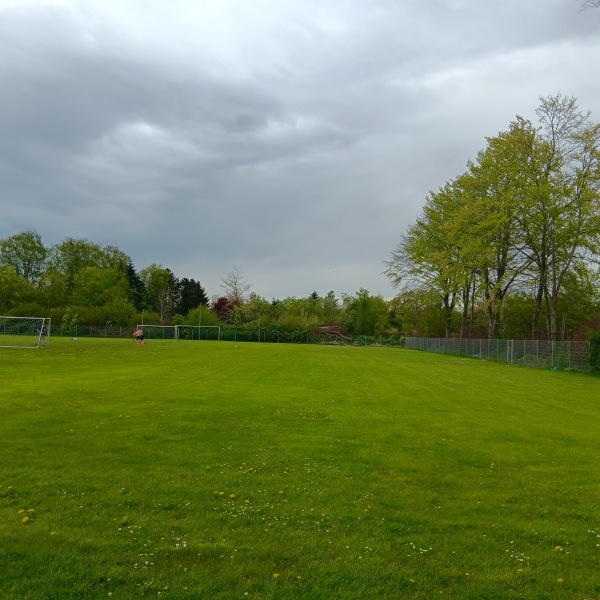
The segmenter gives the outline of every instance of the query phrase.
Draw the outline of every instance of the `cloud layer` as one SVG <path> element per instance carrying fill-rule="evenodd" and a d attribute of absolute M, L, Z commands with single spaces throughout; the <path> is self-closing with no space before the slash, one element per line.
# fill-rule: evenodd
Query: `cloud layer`
<path fill-rule="evenodd" d="M 255 292 L 266 297 L 306 296 L 312 292 L 352 293 L 363 287 L 388 297 L 394 294 L 382 266 L 407 226 L 416 220 L 428 192 L 461 173 L 488 137 L 506 129 L 517 113 L 532 119 L 540 97 L 560 92 L 578 97 L 580 107 L 600 121 L 600 9 L 581 12 L 575 0 L 481 2 L 477 0 L 398 1 L 270 0 L 80 0 L 13 2 L 0 0 L 0 115 L 1 239 L 23 230 L 37 230 L 47 246 L 69 236 L 115 245 L 132 257 L 137 269 L 158 261 L 181 277 L 199 279 L 210 295 L 219 294 L 221 280 L 233 265 L 241 265 Z"/>

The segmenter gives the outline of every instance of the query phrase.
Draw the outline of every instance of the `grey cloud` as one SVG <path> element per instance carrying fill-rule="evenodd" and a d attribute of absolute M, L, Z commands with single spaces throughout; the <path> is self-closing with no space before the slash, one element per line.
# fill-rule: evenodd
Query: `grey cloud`
<path fill-rule="evenodd" d="M 513 0 L 491 3 L 470 0 L 349 2 L 235 2 L 219 4 L 180 0 L 175 11 L 168 2 L 39 2 L 0 9 L 0 79 L 0 176 L 3 182 L 0 238 L 24 229 L 37 229 L 48 244 L 73 235 L 120 247 L 141 267 L 160 261 L 181 276 L 198 278 L 212 295 L 219 292 L 220 279 L 234 264 L 243 265 L 258 294 L 279 297 L 329 291 L 352 292 L 362 287 L 390 296 L 393 290 L 380 271 L 405 227 L 415 220 L 428 192 L 461 172 L 489 137 L 506 128 L 516 114 L 532 117 L 540 95 L 572 92 L 599 120 L 598 65 L 591 59 L 600 49 L 600 24 L 589 15 L 582 16 L 571 0 L 549 0 L 543 4 Z"/>

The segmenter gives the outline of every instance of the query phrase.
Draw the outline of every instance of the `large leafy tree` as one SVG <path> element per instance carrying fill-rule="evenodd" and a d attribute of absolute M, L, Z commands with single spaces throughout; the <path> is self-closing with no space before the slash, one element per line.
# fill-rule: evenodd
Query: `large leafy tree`
<path fill-rule="evenodd" d="M 464 291 L 472 285 L 473 267 L 464 255 L 464 242 L 457 217 L 462 207 L 462 191 L 456 182 L 450 182 L 436 193 L 430 193 L 422 214 L 415 224 L 408 229 L 393 252 L 390 260 L 386 262 L 386 273 L 396 287 L 407 289 L 426 289 L 436 294 L 440 300 L 443 308 L 446 336 L 451 335 L 454 310 L 461 298 L 466 298 L 470 295 Z"/>
<path fill-rule="evenodd" d="M 521 197 L 521 209 L 517 216 L 524 235 L 524 253 L 534 265 L 537 282 L 536 300 L 532 326 L 532 337 L 537 337 L 538 314 L 545 308 L 547 336 L 556 340 L 558 331 L 558 303 L 565 280 L 577 261 L 585 261 L 597 252 L 600 239 L 600 125 L 591 121 L 589 113 L 579 111 L 575 98 L 558 95 L 542 99 L 537 114 L 541 125 L 535 128 L 529 121 L 518 119 L 515 125 L 523 131 L 519 144 L 515 144 L 513 151 L 522 167 L 527 182 Z"/>
<path fill-rule="evenodd" d="M 113 325 L 118 326 L 124 326 L 128 325 L 136 310 L 134 305 L 127 297 L 121 296 L 117 296 L 109 300 L 105 306 L 109 322 Z"/>
<path fill-rule="evenodd" d="M 348 295 L 344 297 L 347 317 L 346 324 L 346 328 L 351 332 L 358 335 L 379 335 L 385 332 L 389 327 L 388 305 L 381 296 L 372 296 L 367 289 L 362 288 L 354 295 Z"/>
<path fill-rule="evenodd" d="M 12 266 L 17 274 L 23 276 L 31 283 L 37 283 L 44 270 L 47 251 L 42 242 L 40 235 L 34 231 L 26 231 L 14 235 L 4 240 L 0 240 L 0 266 Z"/>
<path fill-rule="evenodd" d="M 57 271 L 64 276 L 67 294 L 71 293 L 76 275 L 86 267 L 110 268 L 125 271 L 130 260 L 127 255 L 114 246 L 103 247 L 86 239 L 77 239 L 68 237 L 60 243 L 55 245 L 50 248 L 47 264 L 47 269 Z"/>
<path fill-rule="evenodd" d="M 430 291 L 422 289 L 401 291 L 389 304 L 390 316 L 390 323 L 399 333 L 408 336 L 438 337 L 444 333 L 445 326 L 439 306 L 439 297 Z"/>
<path fill-rule="evenodd" d="M 227 298 L 224 295 L 213 300 L 211 307 L 212 311 L 218 318 L 223 323 L 233 324 L 235 319 L 235 310 L 240 304 L 234 300 Z"/>
<path fill-rule="evenodd" d="M 520 136 L 521 131 L 512 129 L 489 139 L 485 150 L 478 153 L 476 161 L 469 164 L 468 171 L 457 180 L 462 196 L 461 210 L 456 214 L 456 222 L 462 246 L 462 254 L 472 267 L 474 276 L 471 301 L 463 297 L 463 323 L 467 317 L 466 308 L 468 304 L 472 310 L 468 318 L 472 321 L 477 294 L 482 294 L 487 317 L 488 338 L 495 337 L 498 328 L 506 295 L 528 266 L 522 252 L 523 236 L 515 217 L 521 200 L 520 191 L 525 184 L 518 162 L 512 150 L 516 138 Z"/>
<path fill-rule="evenodd" d="M 25 276 L 17 272 L 13 265 L 0 266 L 0 314 L 6 314 L 12 308 L 32 301 L 36 293 L 35 289 Z"/>
<path fill-rule="evenodd" d="M 464 324 L 467 319 L 467 307 L 483 302 L 487 312 L 489 337 L 496 335 L 506 295 L 517 284 L 522 290 L 534 285 L 532 316 L 532 335 L 537 338 L 539 318 L 544 310 L 548 338 L 556 339 L 560 332 L 559 309 L 565 284 L 578 265 L 589 264 L 600 248 L 600 125 L 591 121 L 589 113 L 579 111 L 575 99 L 557 95 L 542 99 L 537 111 L 539 127 L 518 116 L 508 131 L 488 140 L 488 146 L 469 167 L 467 172 L 429 196 L 421 218 L 407 230 L 388 263 L 386 272 L 394 284 L 436 291 L 443 303 L 448 336 L 453 308 L 462 302 Z"/>
<path fill-rule="evenodd" d="M 148 297 L 154 309 L 158 312 L 162 324 L 166 317 L 176 306 L 176 301 L 177 289 L 176 280 L 171 270 L 159 264 L 154 263 L 140 271 L 140 276 L 145 285 L 148 293 Z"/>
<path fill-rule="evenodd" d="M 71 295 L 71 303 L 77 305 L 90 307 L 103 305 L 113 301 L 118 298 L 127 299 L 128 285 L 126 274 L 116 269 L 94 267 L 90 266 L 82 269 L 75 275 L 73 289 Z"/>

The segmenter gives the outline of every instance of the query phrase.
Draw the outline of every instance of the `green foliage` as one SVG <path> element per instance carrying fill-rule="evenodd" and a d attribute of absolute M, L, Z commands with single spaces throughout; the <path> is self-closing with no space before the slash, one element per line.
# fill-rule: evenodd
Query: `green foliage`
<path fill-rule="evenodd" d="M 48 269 L 43 274 L 40 280 L 39 287 L 40 293 L 44 300 L 44 304 L 49 308 L 63 307 L 66 305 L 68 296 L 67 287 L 67 280 L 64 274 L 57 270 L 53 269 Z"/>
<path fill-rule="evenodd" d="M 399 294 L 390 301 L 390 324 L 400 332 L 407 336 L 432 337 L 445 337 L 445 323 L 438 296 L 434 292 L 423 290 L 408 290 Z"/>
<path fill-rule="evenodd" d="M 342 598 L 349 600 L 413 598 L 547 598 L 565 600 L 599 595 L 597 507 L 600 501 L 597 423 L 600 419 L 596 378 L 578 374 L 513 368 L 485 362 L 395 349 L 203 342 L 149 343 L 143 348 L 127 340 L 57 338 L 48 349 L 35 353 L 0 349 L 3 379 L 0 414 L 0 475 L 0 588 L 6 598 L 215 598 Z"/>
<path fill-rule="evenodd" d="M 119 297 L 115 297 L 108 302 L 105 307 L 108 314 L 107 323 L 117 326 L 125 326 L 131 323 L 132 318 L 135 312 L 135 308 L 132 302 L 124 296 Z"/>
<path fill-rule="evenodd" d="M 0 266 L 0 314 L 5 314 L 13 308 L 17 308 L 19 305 L 29 303 L 35 298 L 36 294 L 35 289 L 25 276 L 18 273 L 13 265 L 8 266 Z"/>
<path fill-rule="evenodd" d="M 357 335 L 380 335 L 390 327 L 387 303 L 383 299 L 381 296 L 373 296 L 365 289 L 361 288 L 354 296 L 345 296 L 344 299 L 346 306 L 346 326 L 348 330 Z"/>
<path fill-rule="evenodd" d="M 600 329 L 595 331 L 587 331 L 587 338 L 590 343 L 590 367 L 592 371 L 600 371 Z"/>
<path fill-rule="evenodd" d="M 203 305 L 199 305 L 196 309 L 190 310 L 186 317 L 183 318 L 181 323 L 173 323 L 175 324 L 179 324 L 207 326 L 220 326 L 222 324 L 216 314 L 209 308 Z"/>
<path fill-rule="evenodd" d="M 77 312 L 72 311 L 71 307 L 67 307 L 67 308 L 62 317 L 61 326 L 63 333 L 77 335 L 77 329 L 80 324 L 79 318 Z"/>
<path fill-rule="evenodd" d="M 99 245 L 84 239 L 65 238 L 62 242 L 51 247 L 48 254 L 48 270 L 58 271 L 64 276 L 68 294 L 72 291 L 76 276 L 86 267 L 123 269 L 129 260 L 127 256 L 114 247 L 109 246 L 105 248 Z"/>
<path fill-rule="evenodd" d="M 73 304 L 84 306 L 97 306 L 112 302 L 116 298 L 126 297 L 128 290 L 128 283 L 125 273 L 111 268 L 85 267 L 74 276 L 73 288 L 70 297 Z"/>
<path fill-rule="evenodd" d="M 44 269 L 47 251 L 42 242 L 41 237 L 37 232 L 31 231 L 27 231 L 13 235 L 6 239 L 0 241 L 0 266 L 12 266 L 17 274 L 22 276 L 31 283 L 36 283 Z"/>
<path fill-rule="evenodd" d="M 140 271 L 140 277 L 144 283 L 153 309 L 160 315 L 160 322 L 163 323 L 168 314 L 176 308 L 177 304 L 177 286 L 175 278 L 170 269 L 162 267 L 163 266 L 154 263 Z"/>
<path fill-rule="evenodd" d="M 581 275 L 582 265 L 589 265 L 600 245 L 600 124 L 591 121 L 588 114 L 579 111 L 576 100 L 559 94 L 541 99 L 537 112 L 539 126 L 519 116 L 510 125 L 508 130 L 488 139 L 488 145 L 468 167 L 468 171 L 429 195 L 421 217 L 405 232 L 387 264 L 386 272 L 394 284 L 413 290 L 432 290 L 438 294 L 443 305 L 447 335 L 451 335 L 454 309 L 460 307 L 462 314 L 461 334 L 471 333 L 474 310 L 481 306 L 487 314 L 487 337 L 493 337 L 506 328 L 501 322 L 505 302 L 511 293 L 523 293 L 523 286 L 534 286 L 529 330 L 537 338 L 542 314 L 546 337 L 558 339 L 578 329 L 573 310 L 568 316 L 563 307 L 569 281 Z M 599 294 L 587 289 L 586 303 Z"/>

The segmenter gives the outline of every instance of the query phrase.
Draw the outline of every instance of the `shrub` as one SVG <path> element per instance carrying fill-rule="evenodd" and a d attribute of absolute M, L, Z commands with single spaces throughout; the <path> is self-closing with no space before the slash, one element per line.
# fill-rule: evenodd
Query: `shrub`
<path fill-rule="evenodd" d="M 596 372 L 600 371 L 600 330 L 592 330 L 587 332 L 586 336 L 590 344 L 590 370 Z"/>

